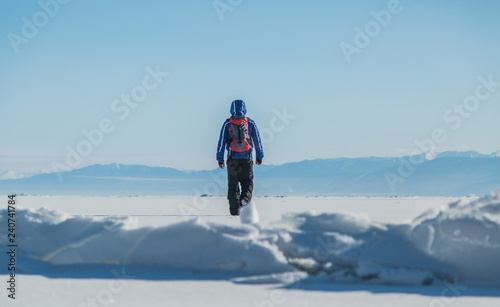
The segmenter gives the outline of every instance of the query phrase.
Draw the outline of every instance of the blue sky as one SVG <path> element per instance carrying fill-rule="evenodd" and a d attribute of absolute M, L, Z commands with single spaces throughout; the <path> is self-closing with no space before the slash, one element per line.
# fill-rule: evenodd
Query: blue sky
<path fill-rule="evenodd" d="M 53 169 L 53 162 L 67 164 L 68 147 L 76 151 L 79 143 L 86 139 L 82 131 L 96 129 L 104 118 L 112 121 L 114 129 L 73 164 L 79 166 L 113 162 L 168 166 L 184 169 L 210 169 L 216 167 L 215 153 L 220 127 L 228 115 L 232 99 L 246 100 L 249 116 L 254 119 L 261 130 L 267 131 L 264 162 L 274 164 L 318 158 L 377 156 L 399 156 L 418 150 L 415 141 L 429 139 L 435 129 L 443 129 L 447 140 L 435 145 L 438 150 L 476 150 L 487 154 L 499 150 L 498 117 L 500 110 L 500 87 L 494 86 L 492 91 L 481 90 L 482 95 L 490 94 L 457 122 L 454 106 L 462 104 L 480 84 L 479 77 L 500 81 L 500 42 L 498 38 L 500 2 L 496 1 L 361 1 L 215 1 L 231 9 L 218 14 L 213 1 L 70 1 L 65 5 L 49 0 L 45 0 L 53 17 L 44 18 L 42 6 L 36 1 L 0 1 L 0 69 L 2 117 L 0 124 L 0 170 L 32 171 Z M 111 109 L 112 103 L 123 94 L 130 95 L 148 74 L 147 67 L 169 73 L 124 119 Z M 343 42 L 355 47 L 356 27 L 366 35 L 372 25 L 370 41 L 347 61 L 339 45 Z M 23 36 L 24 19 L 42 25 L 30 39 Z M 371 12 L 389 11 L 391 18 L 385 26 L 379 23 Z M 296 116 L 283 123 L 276 114 L 284 112 Z M 13 34 L 24 38 L 27 43 L 11 43 Z M 398 13 L 390 13 L 389 7 L 398 7 Z M 447 120 L 442 117 L 449 110 Z"/>

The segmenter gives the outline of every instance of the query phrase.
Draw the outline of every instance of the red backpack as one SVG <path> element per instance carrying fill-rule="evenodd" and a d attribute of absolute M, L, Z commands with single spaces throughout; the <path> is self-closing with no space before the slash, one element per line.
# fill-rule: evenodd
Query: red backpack
<path fill-rule="evenodd" d="M 240 119 L 236 119 L 230 118 L 230 148 L 232 153 L 237 152 L 243 152 L 251 150 L 251 145 L 249 136 L 248 125 L 248 119 L 249 118 L 245 117 Z"/>

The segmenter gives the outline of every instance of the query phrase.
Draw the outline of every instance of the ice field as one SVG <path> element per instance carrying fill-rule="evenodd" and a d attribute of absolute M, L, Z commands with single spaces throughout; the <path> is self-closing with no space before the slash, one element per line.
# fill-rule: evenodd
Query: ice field
<path fill-rule="evenodd" d="M 101 197 L 57 196 L 19 196 L 17 212 L 18 254 L 17 299 L 7 301 L 9 306 L 106 306 L 112 304 L 119 306 L 350 306 L 499 306 L 500 256 L 500 201 L 497 193 L 483 198 L 402 198 L 270 197 L 254 198 L 253 215 L 242 212 L 241 218 L 228 216 L 227 201 L 221 197 Z M 0 229 L 2 247 L 6 246 L 6 226 Z M 1 210 L 0 224 L 6 225 L 6 210 Z M 6 253 L 2 253 L 2 263 L 8 263 Z"/>

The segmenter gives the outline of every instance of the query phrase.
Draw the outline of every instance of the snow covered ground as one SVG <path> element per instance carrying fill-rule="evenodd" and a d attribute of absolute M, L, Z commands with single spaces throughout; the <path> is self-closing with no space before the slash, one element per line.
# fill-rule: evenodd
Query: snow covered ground
<path fill-rule="evenodd" d="M 255 198 L 254 207 L 240 218 L 228 216 L 227 201 L 220 197 L 87 197 L 65 196 L 19 196 L 16 218 L 18 240 L 17 269 L 17 300 L 8 299 L 6 290 L 0 301 L 8 306 L 334 306 L 500 306 L 500 199 L 496 193 L 484 198 L 311 198 L 298 197 L 278 198 Z M 2 247 L 0 279 L 7 281 L 7 229 L 6 212 L 4 208 L 0 213 L 0 243 Z"/>

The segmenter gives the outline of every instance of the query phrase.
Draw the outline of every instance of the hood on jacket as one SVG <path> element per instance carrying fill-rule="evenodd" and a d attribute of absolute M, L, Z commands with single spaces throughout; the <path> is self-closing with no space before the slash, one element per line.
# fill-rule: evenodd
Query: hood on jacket
<path fill-rule="evenodd" d="M 231 105 L 230 112 L 233 117 L 243 117 L 245 116 L 247 111 L 246 109 L 245 102 L 241 100 L 234 100 Z"/>

